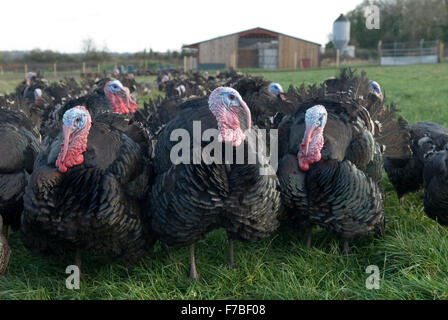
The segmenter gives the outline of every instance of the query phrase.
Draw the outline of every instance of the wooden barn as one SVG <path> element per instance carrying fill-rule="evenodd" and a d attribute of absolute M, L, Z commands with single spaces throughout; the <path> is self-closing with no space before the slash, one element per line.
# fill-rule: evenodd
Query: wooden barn
<path fill-rule="evenodd" d="M 196 51 L 196 60 L 194 64 L 200 69 L 207 69 L 227 67 L 242 68 L 288 69 L 307 68 L 314 68 L 320 66 L 320 44 L 258 27 L 252 29 L 243 31 L 188 45 L 182 47 Z"/>

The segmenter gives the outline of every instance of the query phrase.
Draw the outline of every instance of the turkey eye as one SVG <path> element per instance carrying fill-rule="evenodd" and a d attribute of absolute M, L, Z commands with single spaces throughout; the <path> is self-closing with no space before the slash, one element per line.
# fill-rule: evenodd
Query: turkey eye
<path fill-rule="evenodd" d="M 235 98 L 235 96 L 231 94 L 230 93 L 229 98 L 230 100 L 234 100 Z"/>

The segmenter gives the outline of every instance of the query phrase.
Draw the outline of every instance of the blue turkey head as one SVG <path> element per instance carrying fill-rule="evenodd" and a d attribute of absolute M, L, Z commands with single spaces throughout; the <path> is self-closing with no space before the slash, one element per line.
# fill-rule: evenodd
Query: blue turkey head
<path fill-rule="evenodd" d="M 284 93 L 283 89 L 280 84 L 276 83 L 272 83 L 268 86 L 268 90 L 269 94 L 273 96 L 282 100 L 285 100 Z"/>

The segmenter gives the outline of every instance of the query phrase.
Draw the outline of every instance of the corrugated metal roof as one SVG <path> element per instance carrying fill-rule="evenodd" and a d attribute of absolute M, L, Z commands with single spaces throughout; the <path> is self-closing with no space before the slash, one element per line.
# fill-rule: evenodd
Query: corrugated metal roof
<path fill-rule="evenodd" d="M 191 44 L 182 46 L 183 48 L 192 47 L 199 45 L 199 44 L 219 39 L 242 34 L 257 30 L 261 31 L 265 31 L 268 33 L 272 33 L 278 35 L 280 35 L 298 40 L 313 44 L 318 46 L 322 46 L 320 44 L 306 40 L 292 36 L 277 32 L 273 31 L 263 28 L 259 27 L 255 27 L 255 28 L 250 29 L 234 33 L 221 36 L 206 40 Z"/>

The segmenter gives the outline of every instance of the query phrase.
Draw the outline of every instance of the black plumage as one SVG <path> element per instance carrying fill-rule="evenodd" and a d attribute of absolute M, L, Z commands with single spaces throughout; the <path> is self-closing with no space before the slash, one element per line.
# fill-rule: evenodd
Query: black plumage
<path fill-rule="evenodd" d="M 285 101 L 283 93 L 274 94 L 269 91 L 269 86 L 273 83 L 261 77 L 254 77 L 246 76 L 241 78 L 231 79 L 228 84 L 228 85 L 238 91 L 251 110 L 254 124 L 263 129 L 277 128 L 278 123 L 274 123 L 274 117 L 279 113 L 284 113 L 288 110 L 290 110 L 289 102 Z"/>
<path fill-rule="evenodd" d="M 6 238 L 3 234 L 2 232 L 3 226 L 3 222 L 1 214 L 0 216 L 0 278 L 5 274 L 7 267 L 9 263 L 10 253 L 11 251 L 8 242 Z"/>
<path fill-rule="evenodd" d="M 141 215 L 141 211 L 151 182 L 151 167 L 148 160 L 151 149 L 150 140 L 146 131 L 137 123 L 129 120 L 126 116 L 112 113 L 103 113 L 92 119 L 92 125 L 87 137 L 87 144 L 82 163 L 68 168 L 67 172 L 63 172 L 55 166 L 63 139 L 62 133 L 53 139 L 49 138 L 35 163 L 34 171 L 26 188 L 24 199 L 24 211 L 21 227 L 21 237 L 25 246 L 32 251 L 45 256 L 59 255 L 77 250 L 84 250 L 103 255 L 128 261 L 132 261 L 145 255 L 151 248 L 154 240 Z"/>
<path fill-rule="evenodd" d="M 438 124 L 431 122 L 421 122 L 407 126 L 410 134 L 409 144 L 411 145 L 412 155 L 398 159 L 385 158 L 385 168 L 389 178 L 395 189 L 400 200 L 408 193 L 424 189 L 424 212 L 431 218 L 443 225 L 448 225 L 448 195 L 447 191 L 448 181 L 447 160 L 448 154 L 447 150 L 448 146 L 448 130 Z"/>
<path fill-rule="evenodd" d="M 448 130 L 437 124 L 432 122 L 420 122 L 406 127 L 409 132 L 409 139 L 408 143 L 411 147 L 412 153 L 406 157 L 396 158 L 385 157 L 384 166 L 389 178 L 395 189 L 400 200 L 408 193 L 417 191 L 423 187 L 423 178 L 424 164 L 429 151 L 442 151 L 448 142 Z"/>
<path fill-rule="evenodd" d="M 439 151 L 434 151 L 435 143 L 429 149 L 426 155 L 423 172 L 424 200 L 424 211 L 428 216 L 444 226 L 448 226 L 448 152 L 446 149 Z"/>
<path fill-rule="evenodd" d="M 383 108 L 383 101 L 369 99 L 368 82 L 364 74 L 360 77 L 343 70 L 339 78 L 331 82 L 332 87 L 328 88 L 324 85 L 320 87 L 312 86 L 307 90 L 302 86 L 294 91 L 290 88 L 287 98 L 295 100 L 297 109 L 296 113 L 283 119 L 279 129 L 280 159 L 278 175 L 282 192 L 282 199 L 286 209 L 282 221 L 284 225 L 308 232 L 308 236 L 313 225 L 319 225 L 335 236 L 344 239 L 344 250 L 348 252 L 348 241 L 364 236 L 372 232 L 382 235 L 384 231 L 384 193 L 377 184 L 381 177 L 383 152 L 387 152 L 389 143 L 391 144 L 390 152 L 394 156 L 409 154 L 409 146 L 395 146 L 396 140 L 406 141 L 407 133 L 393 117 L 394 108 L 387 108 L 379 117 L 378 110 Z M 320 126 L 323 122 L 323 143 L 320 155 L 308 168 L 301 169 L 298 164 L 299 151 L 304 152 L 301 145 L 308 126 L 305 118 L 314 119 L 306 111 L 317 105 L 322 105 L 313 111 L 325 113 L 322 108 L 326 109 L 327 117 L 320 115 Z M 372 118 L 371 113 L 378 116 Z"/>
<path fill-rule="evenodd" d="M 5 108 L 0 108 L 0 208 L 0 214 L 3 218 L 3 222 L 5 226 L 11 226 L 13 230 L 18 230 L 20 223 L 20 217 L 23 207 L 23 203 L 22 199 L 29 176 L 32 173 L 34 161 L 39 151 L 40 139 L 39 133 L 24 113 L 18 110 L 13 110 Z"/>
<path fill-rule="evenodd" d="M 189 100 L 181 107 L 182 111 L 164 128 L 159 137 L 155 152 L 154 162 L 156 177 L 150 199 L 152 227 L 162 242 L 170 246 L 182 246 L 191 245 L 191 262 L 190 277 L 197 278 L 194 260 L 194 243 L 208 232 L 217 228 L 224 228 L 227 232 L 230 242 L 230 263 L 233 264 L 232 244 L 234 239 L 245 241 L 256 241 L 266 237 L 276 230 L 278 224 L 277 217 L 280 204 L 280 196 L 277 189 L 278 181 L 273 171 L 266 175 L 260 175 L 260 168 L 270 169 L 270 165 L 258 160 L 255 164 L 248 164 L 247 157 L 249 148 L 253 152 L 254 144 L 247 139 L 239 146 L 245 149 L 245 164 L 224 164 L 219 162 L 225 155 L 225 143 L 221 144 L 223 148 L 223 154 L 214 153 L 219 161 L 204 162 L 204 157 L 196 165 L 191 162 L 184 164 L 173 164 L 170 158 L 170 152 L 177 142 L 169 140 L 171 133 L 177 129 L 185 129 L 193 138 L 193 121 L 199 121 L 201 125 L 201 135 L 208 129 L 218 129 L 217 119 L 210 110 L 206 97 Z M 245 130 L 247 118 L 239 114 L 241 129 Z M 192 162 L 195 151 L 191 147 L 188 151 Z M 209 142 L 199 142 L 203 149 Z M 227 145 L 233 153 L 235 148 Z M 234 89 L 231 94 L 238 95 Z"/>

